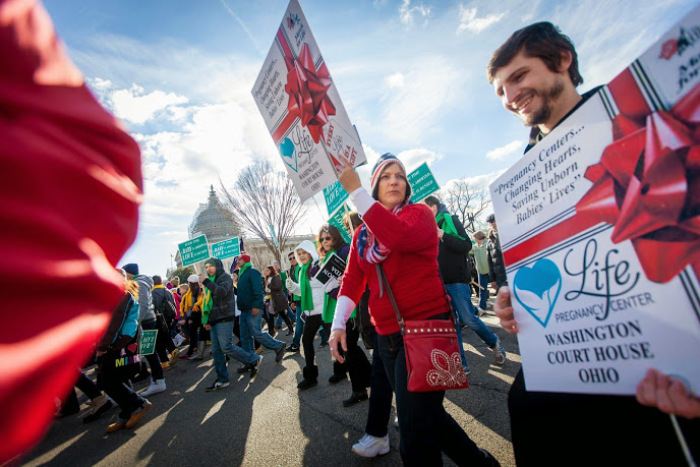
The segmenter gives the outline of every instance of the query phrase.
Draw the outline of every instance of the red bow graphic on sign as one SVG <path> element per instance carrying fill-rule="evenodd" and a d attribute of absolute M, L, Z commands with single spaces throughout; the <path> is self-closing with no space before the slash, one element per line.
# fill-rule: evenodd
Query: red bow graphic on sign
<path fill-rule="evenodd" d="M 289 96 L 288 105 L 289 114 L 294 118 L 299 117 L 303 126 L 307 127 L 314 142 L 318 143 L 323 135 L 323 127 L 328 121 L 328 116 L 336 114 L 336 109 L 327 93 L 332 83 L 325 61 L 317 70 L 315 67 L 308 43 L 304 43 L 298 59 L 289 54 L 285 53 L 285 62 L 288 72 L 285 90 Z"/>
<path fill-rule="evenodd" d="M 615 225 L 611 239 L 616 243 L 631 239 L 641 265 L 648 279 L 660 283 L 668 282 L 688 265 L 700 260 L 700 87 L 696 87 L 669 111 L 650 111 L 639 92 L 630 92 L 630 87 L 624 86 L 624 93 L 616 95 L 615 80 L 608 85 L 621 112 L 613 121 L 615 141 L 606 148 L 599 163 L 588 168 L 584 176 L 595 183 L 575 207 L 577 212 L 587 218 Z M 621 83 L 632 78 L 620 75 L 619 88 L 623 88 Z"/>

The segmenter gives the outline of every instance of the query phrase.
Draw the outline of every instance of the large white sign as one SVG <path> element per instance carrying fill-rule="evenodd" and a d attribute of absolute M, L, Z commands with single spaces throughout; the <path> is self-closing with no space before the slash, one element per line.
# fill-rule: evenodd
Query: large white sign
<path fill-rule="evenodd" d="M 365 163 L 366 159 L 360 140 L 355 128 L 351 123 L 309 26 L 297 0 L 291 0 L 272 46 L 252 91 L 253 96 L 302 202 L 337 180 L 337 174 L 340 170 L 338 156 L 344 156 L 356 167 Z"/>
<path fill-rule="evenodd" d="M 696 9 L 643 55 L 583 105 L 490 186 L 516 318 L 520 326 L 519 341 L 527 390 L 583 393 L 632 394 L 649 367 L 684 378 L 697 394 L 700 390 L 700 282 L 700 59 L 700 9 Z"/>

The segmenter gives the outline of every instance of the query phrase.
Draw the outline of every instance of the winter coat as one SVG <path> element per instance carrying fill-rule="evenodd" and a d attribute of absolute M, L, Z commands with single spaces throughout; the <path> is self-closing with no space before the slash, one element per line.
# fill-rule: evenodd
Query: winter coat
<path fill-rule="evenodd" d="M 287 310 L 288 304 L 287 296 L 284 291 L 282 279 L 280 275 L 275 275 L 268 278 L 268 286 L 270 290 L 271 302 L 274 311 L 278 313 Z"/>
<path fill-rule="evenodd" d="M 372 233 L 391 251 L 382 265 L 404 320 L 427 319 L 439 314 L 448 313 L 450 309 L 444 286 L 440 278 L 437 262 L 439 243 L 435 218 L 431 210 L 425 204 L 411 204 L 403 208 L 397 216 L 376 202 L 363 216 L 364 223 L 370 228 Z M 360 257 L 357 247 L 357 239 L 361 231 L 358 227 L 355 233 L 340 292 L 340 296 L 347 296 L 354 303 L 358 303 L 368 284 L 370 290 L 369 309 L 372 321 L 379 335 L 387 335 L 400 331 L 393 305 L 385 292 L 380 295 L 380 287 L 376 267 Z"/>
<path fill-rule="evenodd" d="M 138 300 L 139 304 L 139 319 L 140 323 L 151 321 L 156 319 L 151 292 L 153 287 L 153 281 L 149 276 L 143 275 L 137 275 L 132 278 L 139 286 Z"/>
<path fill-rule="evenodd" d="M 249 311 L 254 308 L 262 310 L 264 307 L 264 293 L 262 285 L 262 277 L 259 271 L 250 267 L 239 276 L 237 289 L 238 295 L 238 308 L 243 312 Z"/>
<path fill-rule="evenodd" d="M 206 262 L 213 265 L 217 268 L 213 281 L 206 277 L 201 283 L 211 294 L 211 298 L 213 301 L 212 307 L 209 313 L 203 312 L 202 320 L 202 324 L 208 324 L 212 325 L 225 320 L 233 320 L 235 316 L 235 297 L 232 277 L 224 270 L 222 261 L 217 258 L 211 258 Z"/>
<path fill-rule="evenodd" d="M 462 283 L 469 283 L 471 280 L 471 272 L 467 260 L 467 254 L 471 250 L 472 246 L 467 233 L 457 216 L 453 214 L 452 219 L 458 234 L 464 238 L 465 240 L 445 232 L 439 244 L 438 261 L 441 276 L 445 284 Z M 437 228 L 444 229 L 444 218 Z"/>

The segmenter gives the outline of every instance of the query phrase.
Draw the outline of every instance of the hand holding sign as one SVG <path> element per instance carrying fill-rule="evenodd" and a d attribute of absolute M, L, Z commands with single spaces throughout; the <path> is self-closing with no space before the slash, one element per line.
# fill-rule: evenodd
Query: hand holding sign
<path fill-rule="evenodd" d="M 362 186 L 359 176 L 354 169 L 351 163 L 343 156 L 338 156 L 342 166 L 338 179 L 340 183 L 343 187 L 347 193 L 351 193 Z"/>
<path fill-rule="evenodd" d="M 494 312 L 499 319 L 502 327 L 505 331 L 511 334 L 516 334 L 518 331 L 518 325 L 514 317 L 514 310 L 511 303 L 510 294 L 510 289 L 506 286 L 502 286 L 497 293 L 497 297 L 494 303 Z"/>

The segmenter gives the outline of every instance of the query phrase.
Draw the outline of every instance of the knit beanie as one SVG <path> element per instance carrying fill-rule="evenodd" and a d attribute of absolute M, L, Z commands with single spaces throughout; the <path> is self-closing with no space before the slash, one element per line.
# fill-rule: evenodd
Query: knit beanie
<path fill-rule="evenodd" d="M 251 262 L 251 256 L 247 254 L 243 254 L 239 256 L 238 262 L 239 266 L 241 266 L 247 263 Z"/>
<path fill-rule="evenodd" d="M 139 269 L 137 264 L 135 263 L 129 263 L 121 267 L 127 273 L 135 276 L 139 274 Z"/>
<path fill-rule="evenodd" d="M 407 175 L 406 170 L 402 162 L 394 155 L 390 153 L 384 153 L 378 160 L 372 170 L 371 177 L 371 194 L 373 198 L 378 200 L 378 186 L 380 177 L 383 171 L 391 164 L 397 164 L 401 169 L 405 177 Z M 407 180 L 406 196 L 405 200 L 410 200 L 412 192 L 411 186 Z"/>

